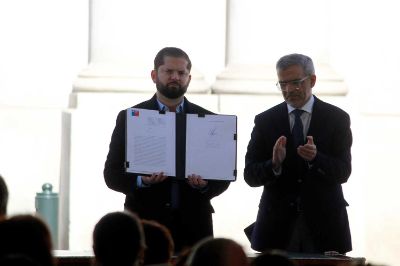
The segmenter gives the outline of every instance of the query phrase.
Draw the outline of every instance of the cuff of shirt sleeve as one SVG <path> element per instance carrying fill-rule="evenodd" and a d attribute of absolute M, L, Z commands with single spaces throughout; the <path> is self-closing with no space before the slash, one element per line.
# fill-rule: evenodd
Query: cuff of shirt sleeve
<path fill-rule="evenodd" d="M 200 192 L 203 193 L 207 192 L 209 190 L 209 186 L 208 183 L 205 187 L 201 188 L 200 187 Z"/>
<path fill-rule="evenodd" d="M 282 173 L 282 167 L 280 167 L 276 169 L 273 168 L 272 170 L 275 176 L 280 176 Z"/>
<path fill-rule="evenodd" d="M 142 179 L 142 176 L 138 175 L 140 176 L 137 176 L 137 187 L 140 188 L 150 187 L 150 185 L 145 184 Z"/>

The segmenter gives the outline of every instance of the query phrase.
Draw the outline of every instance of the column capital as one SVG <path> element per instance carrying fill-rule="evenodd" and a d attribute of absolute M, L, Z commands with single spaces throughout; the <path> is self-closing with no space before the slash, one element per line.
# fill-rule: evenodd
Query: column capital
<path fill-rule="evenodd" d="M 241 64 L 233 64 L 227 66 L 225 70 L 218 75 L 215 82 L 212 86 L 212 93 L 221 94 L 227 93 L 228 94 L 280 94 L 280 91 L 276 87 L 277 78 L 276 73 L 275 66 L 271 65 Z M 334 95 L 338 96 L 348 94 L 348 89 L 343 78 L 338 75 L 329 64 L 316 64 L 317 83 L 313 90 L 314 93 L 318 95 Z"/>
<path fill-rule="evenodd" d="M 73 85 L 73 93 L 86 92 L 155 92 L 155 86 L 150 77 L 151 70 L 147 67 L 142 65 L 128 64 L 117 64 L 107 63 L 103 64 L 99 63 L 94 64 L 92 63 L 80 72 Z M 208 93 L 210 90 L 210 86 L 206 82 L 203 75 L 199 71 L 192 67 L 191 75 L 193 76 L 188 90 L 192 93 Z"/>

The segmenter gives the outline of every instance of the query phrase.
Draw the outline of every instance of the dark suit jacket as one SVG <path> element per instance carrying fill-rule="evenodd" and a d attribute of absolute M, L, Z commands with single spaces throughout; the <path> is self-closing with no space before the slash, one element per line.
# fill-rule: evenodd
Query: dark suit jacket
<path fill-rule="evenodd" d="M 314 241 L 319 251 L 336 251 L 344 253 L 352 249 L 349 225 L 346 208 L 348 205 L 344 198 L 341 184 L 347 181 L 351 173 L 351 152 L 352 138 L 349 115 L 339 108 L 324 102 L 315 97 L 310 125 L 307 135 L 313 136 L 317 149 L 317 156 L 309 165 L 297 155 L 294 147 L 290 129 L 287 104 L 284 102 L 259 114 L 255 118 L 255 123 L 247 149 L 244 176 L 246 182 L 253 187 L 264 186 L 256 222 L 248 233 L 253 249 L 260 251 L 271 248 L 286 249 L 292 232 L 293 222 L 297 217 L 298 207 L 303 212 Z M 282 166 L 282 174 L 277 177 L 272 170 L 272 153 L 275 142 L 282 134 L 288 138 L 286 146 L 287 154 Z"/>
<path fill-rule="evenodd" d="M 125 159 L 125 148 L 126 110 L 122 110 L 118 115 L 115 128 L 113 132 L 109 148 L 109 152 L 105 163 L 104 174 L 105 181 L 108 187 L 116 191 L 126 194 L 125 204 L 125 208 L 138 214 L 141 218 L 146 219 L 155 220 L 165 225 L 170 229 L 174 239 L 177 250 L 186 245 L 191 245 L 204 237 L 213 235 L 212 218 L 213 208 L 210 202 L 211 199 L 226 190 L 231 182 L 209 180 L 207 188 L 203 190 L 193 188 L 184 180 L 177 181 L 179 185 L 179 198 L 180 205 L 178 210 L 171 210 L 171 177 L 162 183 L 143 188 L 138 188 L 137 183 L 137 175 L 130 173 L 126 173 L 124 165 Z M 211 114 L 211 112 L 201 107 L 189 102 L 185 97 L 184 102 L 184 113 L 196 113 Z M 155 110 L 159 108 L 155 95 L 149 100 L 141 103 L 133 107 L 139 108 Z"/>

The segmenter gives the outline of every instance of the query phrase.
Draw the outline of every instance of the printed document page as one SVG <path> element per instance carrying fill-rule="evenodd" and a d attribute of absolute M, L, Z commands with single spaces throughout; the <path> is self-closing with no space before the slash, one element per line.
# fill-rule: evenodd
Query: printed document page
<path fill-rule="evenodd" d="M 125 171 L 133 173 L 150 174 L 163 171 L 166 176 L 175 176 L 176 172 L 175 155 L 176 140 L 175 133 L 175 113 L 171 112 L 167 112 L 164 114 L 160 114 L 159 111 L 134 108 L 128 108 L 127 113 L 126 161 L 130 163 Z"/>
<path fill-rule="evenodd" d="M 196 174 L 201 176 L 205 179 L 232 180 L 236 180 L 236 175 L 234 171 L 236 170 L 236 163 L 237 143 L 236 139 L 237 129 L 237 117 L 233 115 L 205 115 L 205 117 L 200 117 L 196 114 L 187 114 L 186 149 L 186 177 L 190 174 Z"/>

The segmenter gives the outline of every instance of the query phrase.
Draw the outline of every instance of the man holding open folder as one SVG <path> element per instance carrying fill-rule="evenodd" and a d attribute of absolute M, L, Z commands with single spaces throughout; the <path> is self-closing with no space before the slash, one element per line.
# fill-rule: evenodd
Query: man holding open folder
<path fill-rule="evenodd" d="M 157 172 L 150 175 L 142 175 L 126 172 L 125 165 L 126 130 L 126 110 L 122 110 L 118 115 L 115 128 L 112 135 L 109 152 L 105 163 L 104 176 L 107 187 L 126 195 L 125 208 L 138 214 L 142 219 L 155 220 L 169 228 L 172 234 L 175 244 L 175 252 L 179 252 L 185 247 L 191 246 L 202 238 L 213 235 L 212 215 L 214 211 L 210 201 L 213 197 L 217 196 L 227 189 L 230 183 L 229 181 L 211 180 L 205 180 L 197 174 L 191 174 L 186 177 L 173 178 L 166 176 L 164 172 Z M 190 102 L 184 97 L 191 79 L 191 62 L 188 56 L 183 50 L 173 47 L 166 47 L 159 51 L 154 60 L 154 68 L 151 73 L 151 77 L 157 88 L 155 95 L 149 100 L 136 105 L 133 107 L 144 109 L 193 114 L 212 114 L 211 112 Z"/>

